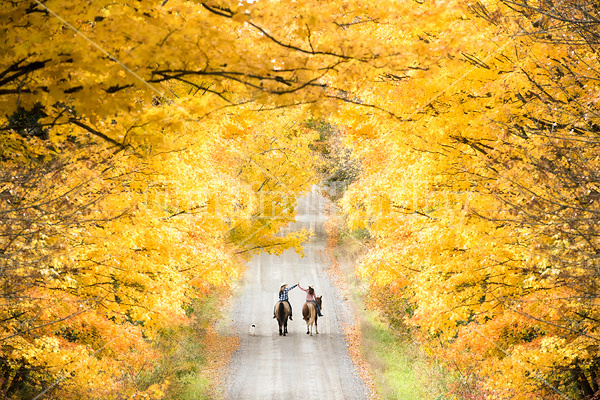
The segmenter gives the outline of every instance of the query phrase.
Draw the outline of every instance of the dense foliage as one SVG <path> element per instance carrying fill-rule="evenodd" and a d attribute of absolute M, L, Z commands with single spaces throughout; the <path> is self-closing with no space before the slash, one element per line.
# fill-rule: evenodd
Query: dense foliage
<path fill-rule="evenodd" d="M 150 385 L 141 383 L 140 371 L 156 366 L 161 350 L 152 344 L 166 329 L 191 323 L 185 307 L 215 287 L 225 285 L 243 272 L 243 257 L 263 249 L 277 253 L 292 247 L 300 251 L 307 232 L 280 237 L 276 231 L 294 218 L 295 200 L 325 173 L 327 183 L 352 183 L 341 201 L 353 229 L 368 229 L 373 246 L 357 268 L 361 275 L 391 292 L 390 310 L 410 309 L 402 322 L 395 314 L 394 323 L 414 326 L 424 344 L 461 373 L 487 398 L 587 398 L 598 392 L 599 356 L 598 260 L 599 170 L 598 58 L 600 11 L 598 3 L 584 0 L 544 1 L 331 1 L 107 1 L 9 0 L 0 4 L 0 59 L 0 392 L 7 398 L 162 398 L 169 379 Z"/>
<path fill-rule="evenodd" d="M 392 293 L 405 299 L 411 307 L 404 319 L 417 329 L 426 345 L 472 382 L 484 398 L 587 398 L 598 392 L 600 324 L 598 285 L 599 208 L 598 197 L 599 144 L 598 83 L 600 72 L 597 56 L 599 12 L 597 3 L 576 1 L 528 3 L 507 1 L 460 4 L 434 11 L 427 2 L 420 7 L 439 16 L 435 25 L 423 25 L 421 33 L 404 40 L 421 49 L 415 57 L 415 68 L 399 81 L 388 82 L 362 97 L 377 96 L 400 118 L 388 120 L 357 118 L 347 129 L 363 161 L 364 175 L 342 200 L 354 227 L 368 227 L 375 243 L 358 268 L 375 285 L 389 285 Z"/>

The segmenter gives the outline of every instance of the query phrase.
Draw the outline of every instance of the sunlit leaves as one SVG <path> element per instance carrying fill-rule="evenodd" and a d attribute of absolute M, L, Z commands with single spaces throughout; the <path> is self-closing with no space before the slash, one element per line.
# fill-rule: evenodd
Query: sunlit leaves
<path fill-rule="evenodd" d="M 544 42 L 522 37 L 537 15 L 524 4 L 520 15 L 498 4 L 479 3 L 468 9 L 448 7 L 449 13 L 436 12 L 436 20 L 413 21 L 415 37 L 405 39 L 409 46 L 418 46 L 413 65 L 428 69 L 387 76 L 375 91 L 365 90 L 361 97 L 377 96 L 399 118 L 387 120 L 356 115 L 352 109 L 340 119 L 363 161 L 364 174 L 360 182 L 350 189 L 341 203 L 349 214 L 350 229 L 368 228 L 375 243 L 357 267 L 359 274 L 376 285 L 387 285 L 416 307 L 409 320 L 423 335 L 425 341 L 479 387 L 497 398 L 527 398 L 534 392 L 549 398 L 592 394 L 597 388 L 597 295 L 597 276 L 591 272 L 597 263 L 596 203 L 597 161 L 596 112 L 586 89 L 597 79 L 598 63 L 587 58 L 587 49 L 573 46 L 576 29 L 544 32 Z M 592 6 L 574 3 L 560 10 L 573 18 L 582 7 L 598 14 Z"/>

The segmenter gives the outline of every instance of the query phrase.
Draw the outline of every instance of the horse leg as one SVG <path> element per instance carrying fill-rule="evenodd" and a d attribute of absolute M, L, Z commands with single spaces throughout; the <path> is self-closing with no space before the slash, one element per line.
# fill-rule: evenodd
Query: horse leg
<path fill-rule="evenodd" d="M 315 324 L 316 334 L 319 334 L 318 329 L 318 325 L 317 320 L 318 322 L 318 316 L 315 316 Z"/>

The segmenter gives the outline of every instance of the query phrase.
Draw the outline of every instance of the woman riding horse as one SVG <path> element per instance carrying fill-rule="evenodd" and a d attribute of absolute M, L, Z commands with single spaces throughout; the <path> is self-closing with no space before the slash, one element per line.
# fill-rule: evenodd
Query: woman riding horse
<path fill-rule="evenodd" d="M 320 308 L 316 300 L 317 298 L 316 294 L 313 288 L 309 285 L 308 289 L 305 289 L 301 287 L 299 283 L 297 285 L 299 288 L 307 293 L 306 297 L 306 301 L 310 301 L 314 303 L 316 307 L 319 318 L 320 317 L 324 316 L 321 314 Z"/>
<path fill-rule="evenodd" d="M 290 303 L 289 300 L 288 292 L 297 286 L 299 285 L 297 283 L 289 288 L 287 288 L 287 283 L 283 283 L 280 288 L 279 293 L 279 301 L 286 301 L 288 304 L 290 308 L 290 312 L 289 319 L 292 320 L 292 308 Z M 275 308 L 274 310 L 274 314 L 273 318 L 276 318 L 275 312 Z"/>
<path fill-rule="evenodd" d="M 322 296 L 316 297 L 316 302 L 310 301 L 306 301 L 303 306 L 302 310 L 303 318 L 306 322 L 307 326 L 307 332 L 305 333 L 312 335 L 313 325 L 318 335 L 318 316 L 317 309 L 321 309 L 322 300 Z"/>

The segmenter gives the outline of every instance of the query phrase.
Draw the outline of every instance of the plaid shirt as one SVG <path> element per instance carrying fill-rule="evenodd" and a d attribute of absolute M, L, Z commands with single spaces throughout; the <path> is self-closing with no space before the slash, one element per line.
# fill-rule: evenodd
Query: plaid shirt
<path fill-rule="evenodd" d="M 283 289 L 284 290 L 279 293 L 279 300 L 282 301 L 289 301 L 288 294 L 288 292 L 297 286 L 297 284 L 294 284 L 294 285 L 288 288 L 287 287 Z"/>

